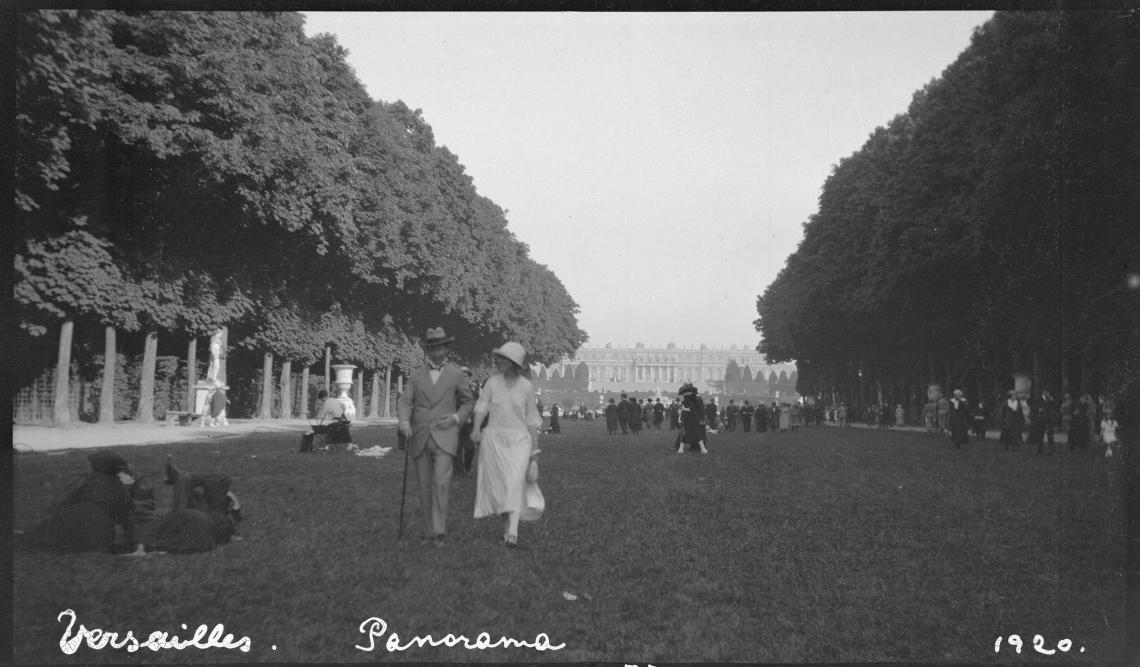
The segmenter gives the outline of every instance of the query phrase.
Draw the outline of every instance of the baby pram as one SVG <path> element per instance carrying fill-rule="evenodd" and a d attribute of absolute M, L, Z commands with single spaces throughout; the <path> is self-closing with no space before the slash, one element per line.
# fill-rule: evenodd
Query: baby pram
<path fill-rule="evenodd" d="M 323 423 L 314 424 L 310 422 L 311 431 L 302 435 L 300 449 L 300 453 L 347 451 L 352 442 L 349 426 L 351 422 L 343 417 L 336 417 L 328 423 Z"/>

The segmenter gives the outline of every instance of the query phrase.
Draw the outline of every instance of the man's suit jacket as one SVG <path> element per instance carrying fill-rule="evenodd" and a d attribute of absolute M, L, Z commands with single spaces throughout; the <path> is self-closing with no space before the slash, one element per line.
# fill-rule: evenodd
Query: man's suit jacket
<path fill-rule="evenodd" d="M 401 422 L 408 421 L 413 432 L 408 444 L 412 458 L 419 457 L 431 437 L 440 449 L 452 455 L 457 455 L 460 426 L 470 417 L 474 407 L 474 399 L 468 383 L 468 379 L 459 366 L 449 361 L 444 364 L 438 379 L 433 385 L 427 365 L 423 365 L 412 373 L 398 404 L 398 416 Z M 437 428 L 431 425 L 438 417 L 458 415 L 458 423 L 447 430 Z"/>

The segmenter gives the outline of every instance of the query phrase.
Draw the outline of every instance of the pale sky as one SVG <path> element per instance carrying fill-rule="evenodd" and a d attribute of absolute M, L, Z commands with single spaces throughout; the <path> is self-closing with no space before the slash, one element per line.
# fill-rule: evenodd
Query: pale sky
<path fill-rule="evenodd" d="M 332 33 L 349 52 L 348 59 L 372 98 L 420 108 L 438 143 L 455 153 L 479 192 L 506 210 L 510 230 L 529 247 L 532 259 L 551 268 L 580 307 L 579 324 L 589 335 L 588 346 L 616 345 L 757 345 L 755 300 L 774 279 L 802 237 L 802 226 L 817 209 L 820 190 L 835 163 L 859 150 L 873 131 L 906 110 L 914 93 L 942 73 L 968 45 L 972 31 L 991 17 L 993 12 L 645 13 L 391 13 L 305 12 L 307 34 Z"/>

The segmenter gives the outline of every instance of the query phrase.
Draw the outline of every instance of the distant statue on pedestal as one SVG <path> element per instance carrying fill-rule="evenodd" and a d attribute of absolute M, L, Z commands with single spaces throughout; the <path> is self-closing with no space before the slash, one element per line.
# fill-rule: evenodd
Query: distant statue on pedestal
<path fill-rule="evenodd" d="M 210 360 L 207 372 L 206 380 L 212 383 L 218 380 L 217 376 L 219 372 L 223 330 L 218 330 L 212 335 L 209 346 Z"/>

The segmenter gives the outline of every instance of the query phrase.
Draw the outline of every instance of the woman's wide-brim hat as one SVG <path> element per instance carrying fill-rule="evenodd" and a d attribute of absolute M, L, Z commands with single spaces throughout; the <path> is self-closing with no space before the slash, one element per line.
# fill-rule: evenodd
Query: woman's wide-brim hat
<path fill-rule="evenodd" d="M 692 394 L 697 394 L 698 392 L 697 388 L 693 384 L 689 383 L 684 383 L 681 387 L 678 392 L 679 395 Z"/>
<path fill-rule="evenodd" d="M 494 355 L 503 357 L 511 361 L 520 368 L 524 367 L 526 353 L 522 345 L 513 341 L 509 341 L 493 351 Z"/>
<path fill-rule="evenodd" d="M 442 327 L 437 327 L 428 329 L 422 343 L 424 347 L 432 347 L 451 343 L 454 338 L 447 335 Z"/>

